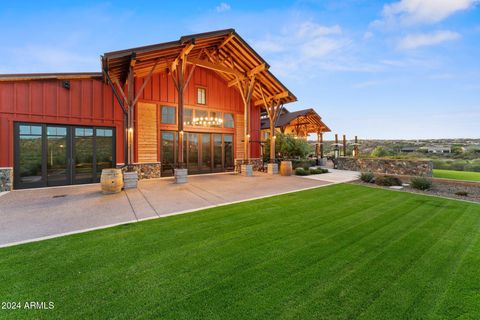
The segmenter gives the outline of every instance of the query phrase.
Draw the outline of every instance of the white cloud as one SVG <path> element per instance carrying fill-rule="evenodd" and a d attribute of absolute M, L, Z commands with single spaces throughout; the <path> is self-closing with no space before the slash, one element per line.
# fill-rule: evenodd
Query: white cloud
<path fill-rule="evenodd" d="M 455 13 L 469 9 L 479 3 L 479 0 L 401 0 L 401 1 L 385 5 L 382 14 L 384 19 L 375 21 L 373 24 L 379 26 L 387 24 L 392 24 L 398 22 L 409 25 L 414 24 L 432 24 L 441 21 Z"/>
<path fill-rule="evenodd" d="M 401 39 L 398 43 L 398 48 L 405 50 L 415 49 L 421 47 L 435 45 L 448 41 L 456 40 L 456 39 L 460 38 L 460 34 L 446 30 L 442 30 L 444 31 L 439 31 L 432 33 L 410 34 Z"/>
<path fill-rule="evenodd" d="M 353 88 L 357 89 L 361 89 L 370 87 L 375 86 L 382 83 L 383 82 L 379 81 L 371 80 L 372 81 L 368 81 L 357 83 L 352 85 Z"/>
<path fill-rule="evenodd" d="M 364 40 L 368 40 L 372 38 L 373 38 L 374 34 L 372 32 L 368 31 L 364 33 L 363 38 Z"/>
<path fill-rule="evenodd" d="M 223 2 L 221 3 L 217 6 L 216 6 L 215 10 L 218 12 L 223 12 L 227 11 L 231 9 L 231 6 L 227 3 Z"/>
<path fill-rule="evenodd" d="M 342 33 L 341 27 L 338 25 L 330 26 L 326 26 L 320 25 L 311 21 L 308 21 L 303 23 L 298 27 L 297 34 L 300 37 L 315 37 L 333 35 Z"/>

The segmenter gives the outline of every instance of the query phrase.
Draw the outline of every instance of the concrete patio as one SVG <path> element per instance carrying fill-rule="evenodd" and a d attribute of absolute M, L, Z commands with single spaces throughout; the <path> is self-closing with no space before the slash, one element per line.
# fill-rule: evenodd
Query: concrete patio
<path fill-rule="evenodd" d="M 44 239 L 117 225 L 162 217 L 237 202 L 344 182 L 356 180 L 356 173 L 331 170 L 331 173 L 306 177 L 269 175 L 256 172 L 254 177 L 246 177 L 230 174 L 191 176 L 187 184 L 179 185 L 173 183 L 173 178 L 140 181 L 138 189 L 130 189 L 114 195 L 101 195 L 99 184 L 82 185 L 63 187 L 14 191 L 0 196 L 0 247 Z"/>

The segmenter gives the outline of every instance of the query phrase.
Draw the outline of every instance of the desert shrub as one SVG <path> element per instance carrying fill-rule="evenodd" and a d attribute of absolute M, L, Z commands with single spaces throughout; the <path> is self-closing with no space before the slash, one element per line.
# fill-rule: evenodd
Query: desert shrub
<path fill-rule="evenodd" d="M 456 194 L 454 195 L 460 196 L 464 196 L 464 197 L 468 196 L 468 192 L 464 191 L 459 191 L 454 193 Z"/>
<path fill-rule="evenodd" d="M 311 167 L 316 165 L 316 161 L 314 160 L 302 159 L 304 160 L 297 160 L 295 159 L 290 161 L 292 161 L 292 167 L 295 169 L 299 167 L 306 168 L 306 170 Z"/>
<path fill-rule="evenodd" d="M 360 176 L 360 180 L 364 182 L 371 183 L 373 183 L 375 179 L 375 177 L 373 173 L 371 172 L 361 172 Z"/>
<path fill-rule="evenodd" d="M 300 176 L 304 176 L 309 175 L 309 171 L 305 170 L 303 167 L 299 167 L 295 169 L 295 174 Z"/>
<path fill-rule="evenodd" d="M 321 168 L 309 168 L 310 175 L 311 174 L 320 174 L 324 173 L 323 169 Z"/>
<path fill-rule="evenodd" d="M 413 188 L 421 190 L 427 190 L 431 188 L 432 186 L 432 182 L 430 179 L 423 177 L 414 177 L 410 180 L 410 184 Z"/>
<path fill-rule="evenodd" d="M 396 177 L 390 176 L 380 176 L 375 179 L 375 183 L 378 185 L 383 186 L 399 186 L 402 184 L 400 179 Z"/>
<path fill-rule="evenodd" d="M 379 158 L 384 157 L 393 156 L 394 154 L 392 151 L 385 148 L 381 146 L 376 146 L 371 153 L 371 157 Z"/>
<path fill-rule="evenodd" d="M 329 170 L 325 168 L 320 168 L 322 172 L 320 173 L 329 173 Z"/>

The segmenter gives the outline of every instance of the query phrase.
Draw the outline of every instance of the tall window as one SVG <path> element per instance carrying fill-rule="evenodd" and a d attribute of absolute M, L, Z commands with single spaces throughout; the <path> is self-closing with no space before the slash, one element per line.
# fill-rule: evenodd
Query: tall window
<path fill-rule="evenodd" d="M 193 109 L 187 108 L 185 108 L 184 111 L 184 125 L 192 125 L 193 117 Z"/>
<path fill-rule="evenodd" d="M 197 88 L 197 104 L 202 104 L 202 105 L 206 104 L 206 89 L 204 88 Z"/>
<path fill-rule="evenodd" d="M 161 109 L 161 123 L 164 124 L 175 124 L 176 122 L 176 109 L 175 107 L 167 106 L 162 106 Z"/>
<path fill-rule="evenodd" d="M 225 113 L 224 116 L 224 127 L 227 128 L 234 128 L 234 118 L 232 113 Z"/>

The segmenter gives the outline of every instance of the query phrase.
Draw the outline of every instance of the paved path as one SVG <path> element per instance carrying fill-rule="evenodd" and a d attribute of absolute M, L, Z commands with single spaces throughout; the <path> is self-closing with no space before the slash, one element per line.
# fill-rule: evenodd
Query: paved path
<path fill-rule="evenodd" d="M 289 177 L 275 176 L 258 173 L 253 177 L 246 177 L 230 174 L 191 176 L 187 184 L 179 185 L 173 183 L 173 179 L 157 179 L 140 181 L 138 189 L 130 189 L 114 195 L 101 195 L 99 184 L 13 191 L 0 197 L 0 247 L 49 238 L 127 223 L 167 216 L 210 207 L 327 185 L 334 183 L 349 181 L 345 174 L 333 172 L 306 178 L 294 176 Z"/>

